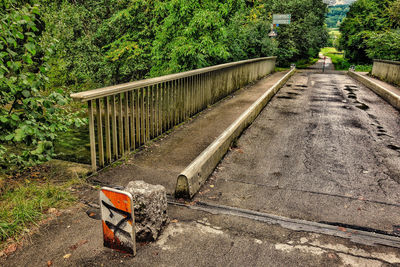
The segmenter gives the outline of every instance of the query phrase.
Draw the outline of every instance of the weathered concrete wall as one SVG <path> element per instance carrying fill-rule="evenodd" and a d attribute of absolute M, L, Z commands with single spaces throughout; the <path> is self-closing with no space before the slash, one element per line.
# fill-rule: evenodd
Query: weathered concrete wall
<path fill-rule="evenodd" d="M 396 61 L 382 60 L 374 60 L 372 72 L 372 75 L 375 76 L 384 81 L 386 81 L 400 86 L 400 62 Z"/>

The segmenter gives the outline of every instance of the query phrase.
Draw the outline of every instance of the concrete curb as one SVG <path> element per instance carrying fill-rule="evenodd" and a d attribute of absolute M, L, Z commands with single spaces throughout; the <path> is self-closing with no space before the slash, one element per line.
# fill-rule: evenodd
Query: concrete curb
<path fill-rule="evenodd" d="M 178 177 L 176 186 L 175 195 L 176 198 L 184 198 L 188 199 L 193 197 L 211 174 L 220 161 L 224 156 L 232 143 L 255 119 L 270 100 L 287 81 L 295 72 L 295 67 L 282 78 L 266 92 L 255 102 L 235 121 L 188 166 Z"/>
<path fill-rule="evenodd" d="M 399 110 L 400 110 L 400 96 L 395 94 L 387 89 L 381 85 L 366 77 L 353 71 L 348 71 L 348 75 L 353 78 L 360 82 L 369 88 L 382 98 L 389 103 L 394 107 Z"/>

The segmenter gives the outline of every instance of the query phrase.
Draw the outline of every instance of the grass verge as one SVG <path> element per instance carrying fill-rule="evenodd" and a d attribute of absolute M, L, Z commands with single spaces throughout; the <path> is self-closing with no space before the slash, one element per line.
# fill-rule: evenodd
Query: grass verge
<path fill-rule="evenodd" d="M 28 233 L 43 220 L 58 214 L 60 209 L 66 208 L 76 203 L 77 198 L 73 193 L 73 191 L 87 185 L 84 178 L 89 173 L 85 165 L 54 160 L 47 163 L 29 169 L 21 173 L 17 173 L 12 176 L 4 174 L 0 175 L 0 251 L 9 244 L 20 241 L 23 236 Z"/>
<path fill-rule="evenodd" d="M 343 53 L 336 50 L 336 48 L 331 47 L 321 48 L 321 53 L 325 56 L 330 57 L 334 65 L 336 70 L 347 70 L 353 65 L 355 65 L 355 69 L 356 71 L 369 72 L 372 70 L 372 65 L 357 65 L 350 62 L 348 62 L 348 60 L 344 58 L 344 54 Z"/>
<path fill-rule="evenodd" d="M 290 70 L 290 68 L 286 67 L 275 67 L 274 72 L 278 72 Z"/>
<path fill-rule="evenodd" d="M 309 59 L 305 59 L 297 60 L 299 61 L 295 62 L 296 66 L 296 68 L 301 69 L 305 69 L 314 64 L 318 61 L 318 58 L 307 58 Z"/>
<path fill-rule="evenodd" d="M 305 69 L 314 64 L 318 61 L 318 58 L 309 58 L 307 59 L 301 59 L 295 62 L 296 68 L 299 69 Z M 290 66 L 286 66 L 284 65 L 282 66 L 277 66 L 274 71 L 277 72 L 290 70 Z"/>
<path fill-rule="evenodd" d="M 1 208 L 0 215 L 0 246 L 6 241 L 11 238 L 15 238 L 24 232 L 29 232 L 29 228 L 43 218 L 43 214 L 51 208 L 64 208 L 66 207 L 75 201 L 75 197 L 67 190 L 66 185 L 59 186 L 48 183 L 44 183 L 25 181 L 25 182 L 6 189 L 4 193 L 0 196 L 0 204 Z"/>

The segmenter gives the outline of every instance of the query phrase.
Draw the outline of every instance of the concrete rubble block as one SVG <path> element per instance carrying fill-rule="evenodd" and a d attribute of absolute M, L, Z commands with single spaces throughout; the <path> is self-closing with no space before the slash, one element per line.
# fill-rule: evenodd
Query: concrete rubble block
<path fill-rule="evenodd" d="M 133 199 L 135 223 L 136 227 L 136 241 L 140 242 L 155 241 L 158 237 L 165 226 L 170 222 L 167 213 L 167 207 L 166 188 L 160 185 L 153 185 L 146 183 L 143 181 L 130 181 L 124 190 L 132 194 Z"/>

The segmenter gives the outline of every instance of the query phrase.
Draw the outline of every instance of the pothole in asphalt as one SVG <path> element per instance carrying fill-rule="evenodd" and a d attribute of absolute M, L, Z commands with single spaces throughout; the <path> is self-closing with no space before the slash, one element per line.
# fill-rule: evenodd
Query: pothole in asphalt
<path fill-rule="evenodd" d="M 287 116 L 292 116 L 297 115 L 300 113 L 288 111 L 279 111 L 280 114 Z"/>
<path fill-rule="evenodd" d="M 353 93 L 359 90 L 355 89 L 349 88 L 344 88 L 344 90 L 350 93 Z"/>
<path fill-rule="evenodd" d="M 349 93 L 348 96 L 348 98 L 353 99 L 357 99 L 356 95 L 352 93 Z"/>
<path fill-rule="evenodd" d="M 358 101 L 354 102 L 356 103 L 356 107 L 362 110 L 364 110 L 364 111 L 369 109 L 369 106 L 365 104 Z"/>
<path fill-rule="evenodd" d="M 381 137 L 382 136 L 386 136 L 391 137 L 385 133 L 377 133 L 377 136 Z"/>
<path fill-rule="evenodd" d="M 344 125 L 347 126 L 360 129 L 365 129 L 359 121 L 355 120 L 349 120 L 345 121 Z"/>
<path fill-rule="evenodd" d="M 282 177 L 283 176 L 281 172 L 274 172 L 273 171 L 272 176 L 278 177 Z"/>
<path fill-rule="evenodd" d="M 290 96 L 279 96 L 276 98 L 283 99 L 296 99 L 294 97 Z"/>
<path fill-rule="evenodd" d="M 400 147 L 399 147 L 395 145 L 390 144 L 386 146 L 388 147 L 388 148 L 393 150 L 396 151 L 400 152 Z"/>

